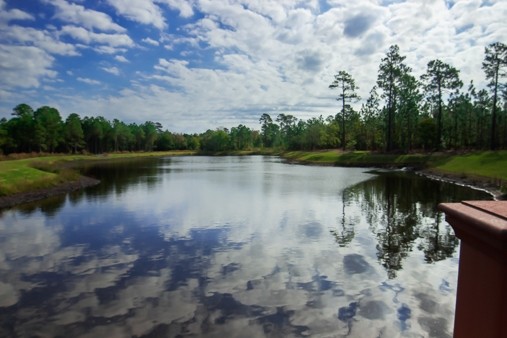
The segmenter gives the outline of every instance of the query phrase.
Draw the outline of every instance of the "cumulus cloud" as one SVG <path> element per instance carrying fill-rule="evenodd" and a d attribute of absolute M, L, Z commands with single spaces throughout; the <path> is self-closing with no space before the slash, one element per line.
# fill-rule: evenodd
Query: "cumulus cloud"
<path fill-rule="evenodd" d="M 158 46 L 159 44 L 159 42 L 155 40 L 148 37 L 147 38 L 143 38 L 142 41 L 143 42 L 147 44 L 153 45 L 154 46 Z"/>
<path fill-rule="evenodd" d="M 43 50 L 33 46 L 6 46 L 0 45 L 0 75 L 0 82 L 4 88 L 22 88 L 39 87 L 41 79 L 46 78 L 55 78 L 56 72 L 52 69 L 54 58 Z"/>
<path fill-rule="evenodd" d="M 9 40 L 14 42 L 17 44 L 36 46 L 51 54 L 57 54 L 62 55 L 75 56 L 79 54 L 77 50 L 76 46 L 58 40 L 54 33 L 49 32 L 45 30 L 38 30 L 34 28 L 14 25 L 9 27 L 0 27 L 0 32 L 2 35 L 3 39 Z"/>
<path fill-rule="evenodd" d="M 105 13 L 94 10 L 88 9 L 81 5 L 74 3 L 70 3 L 65 0 L 43 0 L 48 4 L 55 6 L 56 10 L 54 17 L 63 21 L 77 25 L 81 25 L 90 29 L 96 29 L 104 31 L 125 32 L 126 29 L 115 23 L 113 21 L 111 17 Z"/>
<path fill-rule="evenodd" d="M 119 75 L 120 72 L 118 68 L 116 67 L 103 67 L 102 69 L 107 72 L 114 75 Z"/>
<path fill-rule="evenodd" d="M 117 55 L 114 57 L 115 59 L 116 60 L 123 63 L 127 63 L 129 62 L 128 59 L 127 60 L 124 56 L 120 55 Z"/>
<path fill-rule="evenodd" d="M 158 0 L 159 3 L 162 3 L 167 5 L 171 8 L 179 11 L 181 17 L 187 18 L 190 17 L 194 15 L 193 6 L 193 1 L 185 0 Z"/>
<path fill-rule="evenodd" d="M 75 39 L 83 42 L 88 44 L 95 43 L 107 45 L 111 47 L 132 47 L 134 44 L 130 37 L 125 34 L 120 34 L 96 33 L 92 31 L 87 30 L 81 27 L 67 25 L 61 28 L 61 34 L 70 36 Z"/>
<path fill-rule="evenodd" d="M 380 32 L 375 32 L 370 34 L 369 34 L 363 39 L 361 44 L 355 51 L 355 55 L 360 57 L 372 55 L 385 45 L 385 35 Z"/>
<path fill-rule="evenodd" d="M 164 48 L 168 50 L 172 50 L 179 46 L 183 46 L 188 52 L 192 49 L 199 50 L 199 39 L 195 37 L 191 37 L 165 33 L 161 35 L 160 43 L 164 45 Z"/>
<path fill-rule="evenodd" d="M 65 21 L 73 15 L 80 21 L 79 25 L 64 24 L 63 28 L 46 26 L 37 33 L 33 28 L 12 25 L 3 30 L 2 40 L 13 40 L 18 45 L 34 46 L 53 56 L 78 56 L 78 51 L 91 50 L 100 54 L 110 54 L 116 61 L 126 63 L 134 76 L 121 85 L 122 91 L 92 98 L 93 104 L 86 100 L 87 95 L 74 101 L 83 105 L 71 109 L 91 114 L 114 103 L 129 118 L 145 118 L 139 111 L 149 114 L 160 111 L 157 119 L 165 125 L 184 131 L 191 125 L 194 132 L 218 125 L 235 125 L 252 121 L 251 127 L 258 127 L 256 121 L 261 113 L 292 113 L 301 118 L 335 114 L 336 102 L 328 87 L 337 70 L 347 70 L 355 79 L 361 97 L 366 98 L 377 77 L 378 65 L 391 44 L 398 44 L 415 76 L 421 75 L 431 59 L 439 58 L 460 69 L 464 83 L 472 80 L 479 85 L 484 82 L 481 64 L 486 44 L 505 39 L 507 31 L 502 14 L 507 10 L 507 2 L 490 2 L 486 4 L 473 0 L 456 1 L 452 4 L 444 1 L 354 1 L 331 0 L 324 3 L 316 0 L 308 1 L 276 0 L 257 1 L 239 0 L 218 1 L 202 0 L 183 1 L 179 0 L 107 0 L 109 14 L 99 15 L 96 22 L 87 15 L 97 9 L 87 4 L 59 0 L 53 5 L 59 20 Z M 136 36 L 140 45 L 164 46 L 164 54 L 144 59 L 143 53 L 153 53 L 156 49 L 138 48 L 130 36 Z M 119 16 L 140 24 L 131 26 L 132 32 L 123 31 L 112 19 Z M 20 18 L 39 20 L 33 13 L 17 13 Z M 173 22 L 175 11 L 184 19 Z M 61 106 L 68 106 L 72 100 L 59 102 Z M 171 26 L 184 20 L 183 26 Z M 147 36 L 160 36 L 157 40 Z"/>
<path fill-rule="evenodd" d="M 92 46 L 93 50 L 100 54 L 115 54 L 119 52 L 126 52 L 127 50 L 127 48 L 112 47 L 113 46 L 103 45 L 100 45 L 96 46 Z"/>
<path fill-rule="evenodd" d="M 1 0 L 0 1 L 0 23 L 4 23 L 15 20 L 34 20 L 34 17 L 30 14 L 18 9 L 11 9 L 7 10 L 5 5 L 5 1 Z"/>
<path fill-rule="evenodd" d="M 115 8 L 118 13 L 130 20 L 147 25 L 152 25 L 159 29 L 165 29 L 167 26 L 165 19 L 161 10 L 152 0 L 107 0 L 108 4 Z"/>
<path fill-rule="evenodd" d="M 100 84 L 100 82 L 96 80 L 91 79 L 89 78 L 77 77 L 76 79 L 77 81 L 85 83 L 91 85 L 96 85 Z"/>

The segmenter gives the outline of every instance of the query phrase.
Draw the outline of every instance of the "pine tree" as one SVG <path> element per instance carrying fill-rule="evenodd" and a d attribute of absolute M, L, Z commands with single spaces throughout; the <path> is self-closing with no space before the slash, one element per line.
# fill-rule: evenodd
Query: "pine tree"
<path fill-rule="evenodd" d="M 490 147 L 493 151 L 497 146 L 497 112 L 498 92 L 501 85 L 499 82 L 501 78 L 507 76 L 507 45 L 497 42 L 491 44 L 485 48 L 485 58 L 482 64 L 482 68 L 485 72 L 487 81 L 489 80 L 488 86 L 492 92 L 492 103 L 491 126 L 491 134 Z"/>
<path fill-rule="evenodd" d="M 346 119 L 346 112 L 347 108 L 350 104 L 346 103 L 354 100 L 358 100 L 360 99 L 356 91 L 359 88 L 355 85 L 355 81 L 350 74 L 344 71 L 340 71 L 334 76 L 334 80 L 330 86 L 328 87 L 332 89 L 337 88 L 339 89 L 339 94 L 337 100 L 341 101 L 342 105 L 341 118 L 341 144 L 343 149 L 345 149 L 346 143 L 346 129 L 345 125 Z"/>

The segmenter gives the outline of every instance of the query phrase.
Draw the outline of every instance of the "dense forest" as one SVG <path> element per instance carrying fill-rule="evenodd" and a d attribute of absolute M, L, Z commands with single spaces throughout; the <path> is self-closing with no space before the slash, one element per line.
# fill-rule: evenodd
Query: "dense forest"
<path fill-rule="evenodd" d="M 266 113 L 259 117 L 260 130 L 254 130 L 241 124 L 230 129 L 221 128 L 198 134 L 180 134 L 164 130 L 160 123 L 148 121 L 142 124 L 128 124 L 117 119 L 111 121 L 101 116 L 93 117 L 82 117 L 75 113 L 71 114 L 64 120 L 57 109 L 47 106 L 35 109 L 24 103 L 16 106 L 10 119 L 0 119 L 0 152 L 4 154 L 23 152 L 82 152 L 97 153 L 117 151 L 184 150 L 198 150 L 206 152 L 215 152 L 261 148 L 276 148 L 284 150 L 341 148 L 349 150 L 362 150 L 407 152 L 416 151 L 492 149 L 507 149 L 507 83 L 503 82 L 507 75 L 507 44 L 493 43 L 486 47 L 482 66 L 487 82 L 487 89 L 477 89 L 472 82 L 465 86 L 461 80 L 459 70 L 437 59 L 429 62 L 426 71 L 420 78 L 416 78 L 396 45 L 391 46 L 379 66 L 377 81 L 359 110 L 353 108 L 352 103 L 360 100 L 353 76 L 345 71 L 339 71 L 328 88 L 336 91 L 340 112 L 334 116 L 315 117 L 305 121 L 290 114 L 280 114 L 274 119 Z"/>

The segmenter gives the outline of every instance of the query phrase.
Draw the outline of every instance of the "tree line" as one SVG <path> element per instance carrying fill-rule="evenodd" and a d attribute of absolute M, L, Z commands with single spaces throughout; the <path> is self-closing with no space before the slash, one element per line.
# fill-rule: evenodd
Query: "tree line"
<path fill-rule="evenodd" d="M 230 129 L 219 128 L 198 134 L 173 133 L 163 129 L 161 123 L 149 121 L 141 124 L 132 123 L 128 124 L 117 119 L 110 121 L 101 116 L 81 118 L 77 113 L 70 114 L 64 121 L 56 108 L 45 106 L 35 109 L 24 103 L 16 106 L 10 119 L 0 119 L 0 151 L 5 154 L 20 152 L 80 152 L 99 153 L 117 151 L 186 150 L 212 152 L 266 148 L 277 148 L 283 150 L 308 150 L 338 148 L 352 150 L 395 151 L 399 152 L 444 150 L 507 149 L 507 85 L 504 81 L 507 75 L 507 45 L 498 42 L 486 46 L 482 66 L 487 82 L 487 89 L 477 89 L 472 81 L 465 89 L 458 69 L 438 59 L 429 62 L 425 73 L 418 79 L 413 75 L 397 45 L 391 46 L 379 65 L 377 81 L 359 110 L 354 109 L 352 104 L 360 99 L 353 76 L 342 69 L 335 76 L 328 88 L 339 91 L 336 99 L 340 104 L 340 112 L 325 118 L 321 116 L 302 121 L 291 114 L 278 114 L 274 120 L 269 114 L 262 114 L 259 120 L 260 132 L 241 124 Z"/>
<path fill-rule="evenodd" d="M 214 152 L 259 148 L 262 146 L 259 132 L 242 125 L 230 129 L 222 128 L 207 131 L 200 134 L 188 134 L 174 133 L 163 129 L 162 125 L 157 122 L 147 121 L 141 124 L 132 123 L 128 124 L 117 119 L 110 121 L 102 116 L 81 118 L 78 114 L 72 113 L 64 121 L 56 108 L 44 106 L 35 110 L 27 104 L 23 103 L 16 106 L 10 119 L 4 118 L 0 120 L 0 153 L 6 154 L 15 153 L 45 152 L 78 153 L 84 152 L 96 153 L 129 151 L 176 150 L 196 150 Z"/>
<path fill-rule="evenodd" d="M 376 83 L 371 90 L 369 96 L 358 112 L 353 109 L 351 103 L 359 98 L 356 92 L 357 88 L 353 77 L 345 71 L 339 71 L 329 88 L 339 90 L 337 99 L 341 104 L 341 112 L 334 116 L 340 127 L 340 148 L 409 152 L 416 149 L 431 150 L 458 149 L 492 149 L 507 148 L 507 85 L 504 81 L 507 74 L 507 45 L 497 42 L 486 46 L 482 66 L 487 82 L 487 89 L 477 89 L 472 81 L 465 89 L 458 69 L 438 59 L 432 60 L 427 64 L 426 72 L 419 78 L 414 77 L 411 69 L 405 62 L 406 57 L 401 55 L 398 45 L 391 46 L 379 66 Z"/>

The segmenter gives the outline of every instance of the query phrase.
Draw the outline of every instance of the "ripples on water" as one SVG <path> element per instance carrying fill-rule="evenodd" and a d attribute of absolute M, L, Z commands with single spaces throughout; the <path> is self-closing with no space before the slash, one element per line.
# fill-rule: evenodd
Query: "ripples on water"
<path fill-rule="evenodd" d="M 186 336 L 225 337 L 295 337 L 299 336 L 346 337 L 452 337 L 459 241 L 436 208 L 439 202 L 490 198 L 485 193 L 400 172 L 369 172 L 355 168 L 329 168 L 287 165 L 272 157 L 179 157 L 111 163 L 84 169 L 87 173 L 103 180 L 99 186 L 66 196 L 57 197 L 3 212 L 0 216 L 0 337 L 165 337 Z"/>

